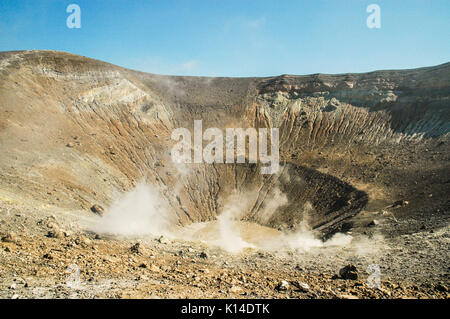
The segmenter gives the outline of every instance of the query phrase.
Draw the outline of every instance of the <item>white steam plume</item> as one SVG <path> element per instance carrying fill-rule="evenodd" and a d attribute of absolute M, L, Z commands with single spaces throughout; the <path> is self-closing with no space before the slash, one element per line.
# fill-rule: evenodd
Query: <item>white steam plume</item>
<path fill-rule="evenodd" d="M 218 216 L 219 238 L 215 243 L 218 246 L 227 251 L 234 253 L 241 251 L 242 249 L 255 246 L 247 242 L 242 238 L 239 227 L 237 225 L 245 212 L 247 212 L 250 207 L 251 202 L 250 201 L 251 196 L 244 196 L 234 193 L 228 199 L 223 209 L 223 212 Z M 245 198 L 248 200 L 241 200 Z"/>
<path fill-rule="evenodd" d="M 148 184 L 141 182 L 130 192 L 123 195 L 114 202 L 106 212 L 104 217 L 92 229 L 99 233 L 109 233 L 129 236 L 150 235 L 159 235 L 169 233 L 170 226 L 173 225 L 173 218 L 169 215 L 166 204 L 156 189 Z"/>

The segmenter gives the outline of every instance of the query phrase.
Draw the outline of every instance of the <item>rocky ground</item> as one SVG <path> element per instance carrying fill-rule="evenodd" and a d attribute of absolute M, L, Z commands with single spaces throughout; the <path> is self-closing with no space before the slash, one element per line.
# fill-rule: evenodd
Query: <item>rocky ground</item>
<path fill-rule="evenodd" d="M 391 218 L 382 218 L 383 222 L 353 230 L 354 242 L 344 247 L 329 247 L 313 248 L 308 251 L 289 250 L 275 251 L 248 249 L 236 254 L 228 253 L 219 248 L 202 243 L 163 237 L 128 238 L 96 234 L 87 230 L 90 223 L 97 221 L 100 217 L 90 215 L 81 220 L 75 216 L 83 215 L 82 211 L 76 214 L 4 206 L 0 210 L 0 230 L 3 238 L 0 244 L 0 298 L 346 298 L 450 298 L 448 288 L 450 281 L 448 264 L 450 236 L 449 226 L 432 232 L 423 225 L 416 225 L 417 231 L 392 238 L 383 235 L 383 228 L 399 227 L 412 221 L 397 222 Z M 369 276 L 376 274 L 376 270 L 368 268 L 372 264 L 378 265 L 380 272 L 380 286 L 373 286 Z"/>

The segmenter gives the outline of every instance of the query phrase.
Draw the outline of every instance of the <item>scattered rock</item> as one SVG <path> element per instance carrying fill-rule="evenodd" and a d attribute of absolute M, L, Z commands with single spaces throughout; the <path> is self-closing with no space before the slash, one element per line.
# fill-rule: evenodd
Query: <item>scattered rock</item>
<path fill-rule="evenodd" d="M 98 214 L 99 216 L 103 216 L 104 212 L 104 211 L 103 207 L 97 204 L 95 204 L 91 207 L 91 211 L 94 213 Z"/>
<path fill-rule="evenodd" d="M 3 235 L 2 240 L 3 242 L 14 243 L 18 241 L 18 237 L 14 232 L 11 232 L 7 233 L 4 237 Z"/>
<path fill-rule="evenodd" d="M 208 254 L 205 252 L 201 252 L 199 256 L 199 257 L 203 259 L 207 259 L 208 258 Z"/>
<path fill-rule="evenodd" d="M 19 295 L 18 294 L 14 294 L 11 298 L 12 299 L 19 299 Z"/>
<path fill-rule="evenodd" d="M 295 270 L 299 271 L 303 271 L 304 270 L 300 265 L 296 265 Z"/>
<path fill-rule="evenodd" d="M 384 294 L 389 297 L 391 297 L 391 295 L 392 295 L 390 291 L 387 290 L 382 288 L 378 288 L 378 291 L 382 293 L 383 294 Z"/>
<path fill-rule="evenodd" d="M 76 244 L 79 245 L 81 244 L 87 246 L 91 244 L 92 243 L 91 240 L 84 236 L 80 236 L 76 238 L 75 241 Z"/>
<path fill-rule="evenodd" d="M 277 285 L 276 290 L 281 291 L 285 291 L 289 289 L 289 283 L 287 281 L 283 280 Z"/>
<path fill-rule="evenodd" d="M 331 105 L 336 107 L 341 105 L 340 101 L 338 99 L 334 98 L 332 98 L 329 103 L 331 104 Z"/>
<path fill-rule="evenodd" d="M 393 208 L 396 208 L 408 205 L 409 203 L 408 201 L 404 200 L 399 200 L 395 202 L 392 205 Z"/>
<path fill-rule="evenodd" d="M 118 259 L 112 256 L 105 256 L 102 258 L 104 262 L 112 263 L 116 263 L 118 260 Z"/>
<path fill-rule="evenodd" d="M 372 227 L 377 226 L 379 225 L 379 221 L 375 220 L 373 220 L 369 222 L 367 226 Z"/>
<path fill-rule="evenodd" d="M 382 210 L 381 212 L 382 216 L 391 216 L 391 217 L 393 216 L 392 212 L 386 210 Z"/>
<path fill-rule="evenodd" d="M 154 272 L 160 272 L 161 270 L 159 267 L 153 264 L 150 268 L 151 271 Z"/>
<path fill-rule="evenodd" d="M 239 294 L 243 293 L 243 289 L 239 286 L 234 285 L 230 288 L 230 292 L 232 293 Z"/>
<path fill-rule="evenodd" d="M 59 229 L 59 226 L 53 221 L 48 221 L 46 225 L 49 229 L 57 229 L 55 230 Z"/>
<path fill-rule="evenodd" d="M 52 260 L 54 257 L 49 253 L 47 253 L 43 255 L 44 260 L 45 259 Z"/>
<path fill-rule="evenodd" d="M 303 292 L 309 292 L 310 290 L 310 288 L 308 284 L 303 282 L 293 282 L 292 284 L 296 287 L 298 291 Z"/>
<path fill-rule="evenodd" d="M 357 280 L 358 278 L 358 276 L 356 266 L 350 264 L 348 265 L 347 265 L 341 269 L 340 268 L 339 274 L 340 278 L 347 280 Z"/>
<path fill-rule="evenodd" d="M 59 230 L 56 229 L 48 231 L 47 235 L 45 235 L 49 238 L 57 238 L 59 239 L 64 238 L 64 233 Z"/>
<path fill-rule="evenodd" d="M 159 243 L 164 244 L 169 244 L 170 242 L 166 237 L 162 236 L 160 236 L 158 240 Z"/>
<path fill-rule="evenodd" d="M 143 255 L 145 253 L 144 249 L 140 243 L 139 242 L 137 243 L 132 246 L 131 246 L 130 250 L 131 252 L 136 254 Z"/>
<path fill-rule="evenodd" d="M 143 281 L 150 280 L 148 279 L 150 278 L 145 275 L 140 275 L 135 279 L 138 281 L 142 280 Z"/>
<path fill-rule="evenodd" d="M 23 278 L 19 277 L 18 277 L 14 279 L 14 283 L 15 282 L 19 284 L 25 284 L 26 282 Z"/>

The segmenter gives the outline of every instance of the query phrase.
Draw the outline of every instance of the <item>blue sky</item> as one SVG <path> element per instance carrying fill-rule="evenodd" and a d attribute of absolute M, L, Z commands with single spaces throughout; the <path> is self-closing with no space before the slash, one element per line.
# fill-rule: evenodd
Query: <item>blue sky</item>
<path fill-rule="evenodd" d="M 46 49 L 66 51 L 102 60 L 126 67 L 154 73 L 186 75 L 227 76 L 263 76 L 285 74 L 364 72 L 380 69 L 400 69 L 434 65 L 450 61 L 450 0 L 313 0 L 304 1 L 276 0 L 109 0 L 0 0 L 0 51 L 31 49 Z M 66 7 L 72 3 L 78 4 L 81 9 L 81 29 L 68 29 Z M 379 4 L 381 11 L 381 29 L 369 29 L 366 24 L 368 4 Z"/>

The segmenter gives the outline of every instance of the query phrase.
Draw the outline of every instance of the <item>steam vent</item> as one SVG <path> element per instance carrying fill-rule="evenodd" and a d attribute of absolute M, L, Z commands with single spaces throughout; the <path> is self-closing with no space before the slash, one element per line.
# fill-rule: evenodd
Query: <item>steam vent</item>
<path fill-rule="evenodd" d="M 280 230 L 296 230 L 304 219 L 326 239 L 336 232 L 350 230 L 360 212 L 380 209 L 409 198 L 409 205 L 400 205 L 395 216 L 426 216 L 437 209 L 448 213 L 450 188 L 449 174 L 450 90 L 449 63 L 438 66 L 409 70 L 334 75 L 320 74 L 301 76 L 287 75 L 263 78 L 219 78 L 162 76 L 130 70 L 92 59 L 54 51 L 21 51 L 0 53 L 0 196 L 4 201 L 26 203 L 38 207 L 53 207 L 88 215 L 93 204 L 109 207 L 118 193 L 130 191 L 141 181 L 156 186 L 176 225 L 185 226 L 195 223 L 216 220 L 231 194 L 239 194 L 249 202 L 240 216 L 241 220 Z M 280 154 L 280 169 L 276 174 L 262 175 L 258 164 L 173 164 L 170 151 L 175 142 L 170 135 L 175 128 L 184 127 L 192 130 L 194 121 L 202 119 L 204 127 L 279 128 Z M 284 194 L 284 200 L 273 206 L 273 200 Z"/>

